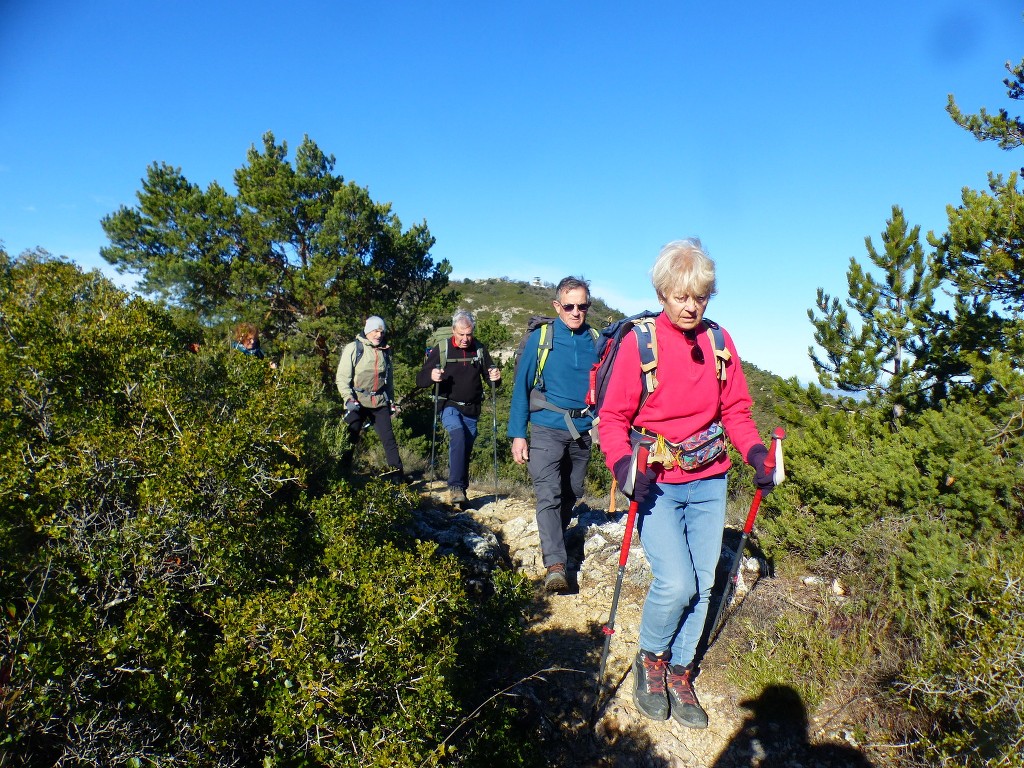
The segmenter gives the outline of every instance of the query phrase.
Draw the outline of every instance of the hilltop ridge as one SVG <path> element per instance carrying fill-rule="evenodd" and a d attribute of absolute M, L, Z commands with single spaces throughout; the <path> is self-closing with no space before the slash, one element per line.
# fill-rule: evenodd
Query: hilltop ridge
<path fill-rule="evenodd" d="M 530 282 L 515 280 L 505 277 L 455 281 L 450 284 L 460 295 L 460 306 L 478 314 L 490 312 L 500 315 L 503 324 L 514 330 L 524 327 L 530 315 L 552 315 L 554 311 L 551 303 L 555 292 L 555 285 L 537 280 Z M 589 317 L 592 324 L 598 327 L 625 316 L 622 312 L 612 308 L 600 297 L 592 296 L 592 306 Z"/>

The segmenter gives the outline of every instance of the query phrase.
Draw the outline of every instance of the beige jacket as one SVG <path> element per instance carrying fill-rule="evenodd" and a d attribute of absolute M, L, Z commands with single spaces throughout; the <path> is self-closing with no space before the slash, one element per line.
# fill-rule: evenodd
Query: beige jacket
<path fill-rule="evenodd" d="M 336 376 L 337 387 L 344 401 L 355 399 L 364 407 L 377 408 L 393 401 L 393 380 L 390 353 L 390 348 L 386 345 L 379 347 L 375 346 L 360 333 L 353 342 L 346 345 L 341 354 Z"/>

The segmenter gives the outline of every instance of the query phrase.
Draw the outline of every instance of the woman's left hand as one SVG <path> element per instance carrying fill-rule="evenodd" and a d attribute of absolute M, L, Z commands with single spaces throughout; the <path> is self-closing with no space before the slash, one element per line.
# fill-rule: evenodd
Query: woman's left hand
<path fill-rule="evenodd" d="M 762 497 L 768 495 L 775 486 L 774 477 L 774 468 L 766 471 L 765 465 L 765 461 L 768 455 L 768 450 L 762 444 L 757 444 L 750 449 L 747 456 L 747 463 L 756 470 L 755 478 L 755 482 L 762 493 Z"/>

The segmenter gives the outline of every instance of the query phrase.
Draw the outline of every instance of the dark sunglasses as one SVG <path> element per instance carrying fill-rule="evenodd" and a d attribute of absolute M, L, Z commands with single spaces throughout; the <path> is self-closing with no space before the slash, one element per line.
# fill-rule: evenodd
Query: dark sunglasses
<path fill-rule="evenodd" d="M 590 303 L 568 304 L 564 304 L 559 301 L 559 305 L 567 312 L 572 312 L 578 307 L 581 312 L 585 312 L 588 311 L 591 305 Z"/>
<path fill-rule="evenodd" d="M 698 364 L 704 364 L 705 358 L 703 351 L 700 347 L 696 332 L 694 331 L 683 332 L 687 338 L 693 340 L 693 345 L 691 349 L 691 359 Z"/>

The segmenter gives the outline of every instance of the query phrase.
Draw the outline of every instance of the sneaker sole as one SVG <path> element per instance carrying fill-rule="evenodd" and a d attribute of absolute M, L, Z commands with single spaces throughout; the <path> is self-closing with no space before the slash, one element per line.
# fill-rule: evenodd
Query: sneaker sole
<path fill-rule="evenodd" d="M 709 725 L 707 719 L 702 722 L 690 722 L 681 718 L 673 712 L 672 717 L 673 720 L 683 726 L 691 729 L 700 730 L 706 729 Z"/>
<path fill-rule="evenodd" d="M 662 713 L 652 713 L 642 707 L 637 699 L 635 694 L 633 698 L 634 705 L 639 712 L 646 718 L 655 721 L 667 721 L 669 718 L 669 712 Z"/>
<path fill-rule="evenodd" d="M 637 698 L 635 690 L 634 689 L 633 701 L 635 708 L 646 718 L 655 721 L 667 721 L 670 716 L 669 711 L 654 713 L 647 710 L 642 706 Z"/>

